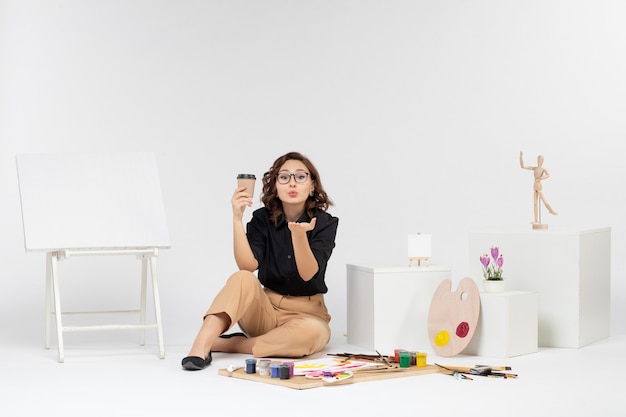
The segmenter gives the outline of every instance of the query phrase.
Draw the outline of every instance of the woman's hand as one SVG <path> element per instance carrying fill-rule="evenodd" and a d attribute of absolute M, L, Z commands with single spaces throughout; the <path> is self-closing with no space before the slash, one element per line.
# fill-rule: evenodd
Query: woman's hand
<path fill-rule="evenodd" d="M 242 186 L 237 188 L 234 193 L 231 199 L 231 203 L 233 211 L 233 215 L 234 219 L 238 220 L 242 220 L 244 211 L 247 206 L 252 206 L 252 195 L 246 192 L 246 187 Z"/>
<path fill-rule="evenodd" d="M 301 222 L 303 223 L 295 222 L 290 222 L 289 221 L 288 226 L 292 234 L 305 233 L 308 231 L 313 230 L 315 227 L 316 222 L 316 218 L 312 218 L 310 222 L 309 223 Z"/>
<path fill-rule="evenodd" d="M 317 262 L 311 250 L 306 234 L 306 232 L 315 229 L 316 218 L 312 218 L 309 223 L 304 222 L 300 223 L 296 222 L 289 222 L 288 224 L 292 237 L 292 241 L 294 249 L 294 254 L 297 268 L 300 276 L 303 280 L 307 281 L 313 278 L 319 269 Z"/>

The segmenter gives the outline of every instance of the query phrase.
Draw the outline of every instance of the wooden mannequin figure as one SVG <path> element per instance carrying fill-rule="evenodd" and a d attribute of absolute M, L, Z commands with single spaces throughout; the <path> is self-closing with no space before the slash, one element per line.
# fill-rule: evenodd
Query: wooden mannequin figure
<path fill-rule="evenodd" d="M 535 229 L 543 229 L 547 228 L 547 225 L 542 225 L 540 220 L 539 203 L 542 202 L 548 210 L 550 214 L 557 215 L 558 213 L 551 208 L 550 204 L 546 201 L 542 191 L 542 180 L 549 178 L 550 176 L 549 172 L 542 166 L 544 161 L 543 155 L 539 155 L 537 158 L 537 166 L 525 166 L 523 160 L 523 152 L 520 150 L 520 165 L 522 169 L 532 170 L 534 174 L 534 221 L 531 223 Z"/>

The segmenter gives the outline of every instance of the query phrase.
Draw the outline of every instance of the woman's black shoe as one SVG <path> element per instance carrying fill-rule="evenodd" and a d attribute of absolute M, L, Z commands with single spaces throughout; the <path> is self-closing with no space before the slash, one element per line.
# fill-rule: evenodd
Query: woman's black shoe
<path fill-rule="evenodd" d="M 234 332 L 236 333 L 228 334 L 223 334 L 219 336 L 220 338 L 227 339 L 234 337 L 242 337 L 247 338 L 247 337 L 244 333 L 240 332 Z"/>
<path fill-rule="evenodd" d="M 211 364 L 212 360 L 212 355 L 210 351 L 208 357 L 205 359 L 195 356 L 189 356 L 182 359 L 182 365 L 183 369 L 188 370 L 201 370 L 205 368 Z"/>

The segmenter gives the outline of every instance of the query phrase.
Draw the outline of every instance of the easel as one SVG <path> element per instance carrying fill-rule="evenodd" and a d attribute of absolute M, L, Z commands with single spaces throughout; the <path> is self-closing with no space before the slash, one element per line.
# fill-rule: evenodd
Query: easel
<path fill-rule="evenodd" d="M 428 267 L 428 262 L 431 255 L 431 235 L 424 235 L 418 232 L 418 234 L 408 235 L 408 251 L 407 249 L 408 257 L 408 266 L 411 267 L 413 261 L 417 261 L 418 267 L 420 267 L 423 260 Z"/>
<path fill-rule="evenodd" d="M 20 189 L 26 251 L 42 251 L 46 253 L 45 334 L 45 348 L 50 349 L 51 317 L 55 318 L 59 362 L 64 362 L 63 332 L 80 331 L 134 329 L 140 330 L 140 345 L 145 345 L 145 329 L 156 329 L 159 357 L 164 359 L 164 349 L 156 264 L 159 249 L 170 247 L 169 238 L 155 159 L 152 153 L 115 153 L 111 154 L 44 154 L 18 155 L 16 159 Z M 108 256 L 127 255 L 137 257 L 141 262 L 141 282 L 140 305 L 138 309 L 103 311 L 63 312 L 60 298 L 58 262 L 81 256 Z M 63 324 L 63 315 L 100 315 L 104 314 L 133 314 L 138 316 L 138 322 L 125 324 L 67 326 Z M 147 323 L 148 287 L 151 287 L 154 307 L 154 322 Z"/>
<path fill-rule="evenodd" d="M 413 261 L 417 261 L 418 268 L 419 267 L 421 266 L 421 261 L 425 261 L 427 267 L 429 258 L 427 257 L 409 257 L 408 259 L 409 263 L 408 266 L 411 267 Z"/>

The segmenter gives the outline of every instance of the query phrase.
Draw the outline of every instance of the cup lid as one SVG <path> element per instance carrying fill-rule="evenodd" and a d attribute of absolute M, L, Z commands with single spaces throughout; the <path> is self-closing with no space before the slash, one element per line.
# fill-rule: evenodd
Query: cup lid
<path fill-rule="evenodd" d="M 256 179 L 255 175 L 253 174 L 238 174 L 237 177 L 237 179 Z"/>

